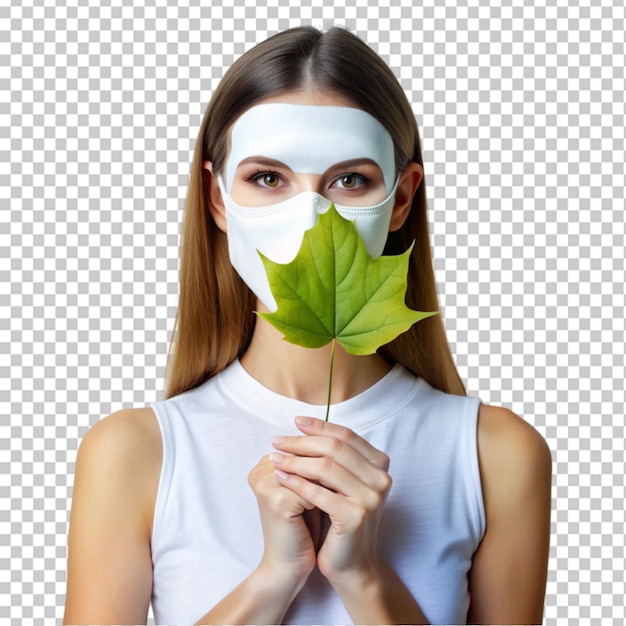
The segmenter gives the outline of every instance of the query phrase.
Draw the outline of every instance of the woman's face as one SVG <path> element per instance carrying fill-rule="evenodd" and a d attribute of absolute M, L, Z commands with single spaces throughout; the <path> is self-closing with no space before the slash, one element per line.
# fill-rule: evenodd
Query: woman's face
<path fill-rule="evenodd" d="M 313 191 L 338 205 L 351 206 L 372 206 L 381 202 L 389 195 L 395 179 L 395 164 L 393 143 L 387 132 L 374 118 L 357 108 L 351 101 L 335 93 L 309 90 L 291 92 L 263 100 L 246 112 L 234 123 L 229 132 L 230 146 L 224 174 L 226 188 L 234 202 L 245 207 L 263 207 L 276 204 L 305 191 Z"/>
<path fill-rule="evenodd" d="M 269 311 L 276 310 L 276 305 L 260 254 L 277 263 L 289 263 L 295 258 L 305 234 L 333 202 L 339 215 L 353 223 L 369 254 L 374 258 L 382 254 L 396 209 L 397 187 L 393 139 L 379 121 L 344 98 L 328 92 L 304 91 L 284 94 L 257 103 L 241 115 L 229 130 L 230 149 L 223 169 L 213 183 L 212 215 L 221 229 L 227 233 L 230 259 L 234 268 Z"/>

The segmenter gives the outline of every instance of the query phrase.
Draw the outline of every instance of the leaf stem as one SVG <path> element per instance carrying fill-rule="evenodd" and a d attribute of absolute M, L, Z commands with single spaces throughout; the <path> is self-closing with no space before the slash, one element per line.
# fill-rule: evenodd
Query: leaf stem
<path fill-rule="evenodd" d="M 330 364 L 329 373 L 328 394 L 327 403 L 327 407 L 325 421 L 328 422 L 329 418 L 329 414 L 331 401 L 332 381 L 333 369 L 335 349 L 336 338 L 332 338 L 331 349 Z"/>

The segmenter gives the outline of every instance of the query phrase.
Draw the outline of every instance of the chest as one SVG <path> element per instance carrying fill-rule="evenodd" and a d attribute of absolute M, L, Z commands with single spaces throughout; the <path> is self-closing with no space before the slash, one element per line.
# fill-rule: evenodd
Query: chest
<path fill-rule="evenodd" d="M 271 451 L 271 433 L 260 428 L 237 438 L 190 438 L 176 443 L 170 451 L 171 471 L 167 485 L 162 481 L 157 505 L 159 521 L 153 540 L 154 585 L 153 606 L 157 622 L 194 621 L 236 586 L 257 566 L 263 552 L 263 540 L 255 497 L 247 483 L 248 473 L 263 455 Z M 475 547 L 467 504 L 465 483 L 459 475 L 463 468 L 419 436 L 392 432 L 370 433 L 369 442 L 390 454 L 393 483 L 382 518 L 379 540 L 382 552 L 412 593 L 429 619 L 441 623 L 459 623 L 465 621 L 469 601 L 467 577 Z M 292 623 L 345 623 L 349 618 L 334 591 L 315 571 L 285 617 Z"/>

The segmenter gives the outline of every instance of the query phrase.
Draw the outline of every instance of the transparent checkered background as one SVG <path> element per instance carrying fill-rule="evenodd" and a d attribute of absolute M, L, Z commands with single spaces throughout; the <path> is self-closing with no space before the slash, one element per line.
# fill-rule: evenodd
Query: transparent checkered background
<path fill-rule="evenodd" d="M 414 106 L 423 139 L 433 248 L 442 310 L 454 354 L 470 394 L 515 410 L 547 437 L 554 459 L 552 541 L 545 624 L 587 617 L 595 624 L 624 621 L 624 186 L 624 38 L 625 25 L 623 1 L 472 2 L 390 1 L 316 2 L 290 8 L 288 0 L 203 1 L 180 7 L 184 2 L 42 2 L 0 1 L 0 622 L 61 620 L 64 602 L 67 535 L 76 448 L 90 425 L 113 411 L 161 399 L 166 353 L 176 311 L 179 226 L 192 151 L 204 108 L 226 67 L 245 50 L 274 32 L 305 23 L 346 26 L 364 38 L 394 69 Z"/>

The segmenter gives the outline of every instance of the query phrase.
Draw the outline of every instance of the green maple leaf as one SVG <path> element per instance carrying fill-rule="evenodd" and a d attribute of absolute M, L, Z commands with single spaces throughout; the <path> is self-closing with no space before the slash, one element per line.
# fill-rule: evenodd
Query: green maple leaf
<path fill-rule="evenodd" d="M 370 256 L 353 223 L 341 216 L 332 204 L 327 212 L 320 215 L 315 225 L 306 231 L 299 251 L 294 260 L 286 264 L 280 264 L 272 261 L 260 253 L 277 306 L 276 313 L 257 313 L 282 332 L 286 341 L 308 348 L 320 348 L 333 341 L 331 357 L 331 379 L 335 340 L 349 353 L 355 355 L 373 354 L 379 348 L 410 328 L 414 323 L 439 313 L 414 311 L 405 305 L 409 257 L 413 246 L 399 256 L 382 256 L 374 259 Z"/>

